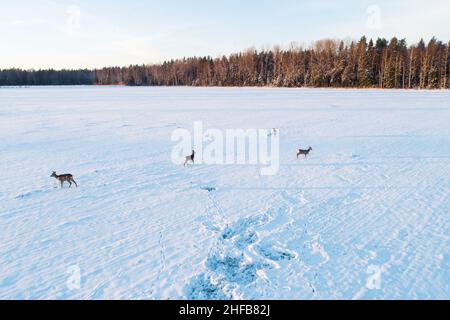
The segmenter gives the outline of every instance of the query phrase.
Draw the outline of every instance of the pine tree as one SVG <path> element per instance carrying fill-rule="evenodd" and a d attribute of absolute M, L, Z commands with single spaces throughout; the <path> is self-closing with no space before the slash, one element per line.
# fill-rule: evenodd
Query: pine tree
<path fill-rule="evenodd" d="M 361 87 L 369 87 L 370 85 L 369 69 L 368 60 L 368 46 L 366 37 L 362 37 L 359 43 L 358 44 L 358 63 L 357 70 L 358 86 Z"/>

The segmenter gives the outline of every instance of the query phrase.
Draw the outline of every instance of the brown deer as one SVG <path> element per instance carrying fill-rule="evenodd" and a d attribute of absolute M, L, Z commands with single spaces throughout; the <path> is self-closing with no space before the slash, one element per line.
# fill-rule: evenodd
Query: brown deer
<path fill-rule="evenodd" d="M 307 157 L 309 154 L 313 149 L 310 147 L 306 150 L 299 149 L 298 153 L 297 154 L 297 159 L 299 159 L 300 155 L 304 155 L 306 160 L 307 158 Z"/>
<path fill-rule="evenodd" d="M 193 149 L 191 156 L 187 156 L 185 159 L 184 167 L 185 165 L 185 167 L 190 163 L 194 164 L 195 158 L 195 152 Z"/>
<path fill-rule="evenodd" d="M 71 188 L 73 182 L 78 189 L 78 186 L 73 177 L 73 175 L 69 174 L 57 175 L 56 172 L 53 172 L 51 176 L 51 177 L 57 179 L 59 182 L 60 180 L 61 188 L 63 188 L 64 182 L 68 182 L 69 184 L 69 188 Z"/>

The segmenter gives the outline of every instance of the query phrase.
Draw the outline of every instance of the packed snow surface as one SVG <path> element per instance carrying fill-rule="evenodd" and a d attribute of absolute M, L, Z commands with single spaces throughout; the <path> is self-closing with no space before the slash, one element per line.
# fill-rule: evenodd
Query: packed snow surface
<path fill-rule="evenodd" d="M 450 299 L 450 294 L 450 91 L 403 91 L 361 90 L 200 88 L 51 87 L 41 88 L 0 88 L 0 299 L 398 299 Z M 186 168 L 171 161 L 171 132 L 182 127 L 191 130 L 195 121 L 203 121 L 205 126 L 222 130 L 238 128 L 279 128 L 281 165 L 277 176 L 261 176 L 259 165 L 195 165 Z M 73 174 L 80 187 L 60 189 L 50 176 L 53 171 Z M 296 159 L 297 149 L 313 147 L 308 159 Z"/>

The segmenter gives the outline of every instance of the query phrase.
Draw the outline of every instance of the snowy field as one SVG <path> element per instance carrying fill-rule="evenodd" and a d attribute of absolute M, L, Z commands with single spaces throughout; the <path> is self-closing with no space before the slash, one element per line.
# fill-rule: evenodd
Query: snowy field
<path fill-rule="evenodd" d="M 450 91 L 422 91 L 184 88 L 49 87 L 45 88 L 0 88 L 0 299 L 450 299 Z M 281 168 L 276 176 L 260 176 L 259 166 L 224 166 L 198 165 L 187 168 L 171 162 L 171 133 L 178 128 L 191 128 L 198 119 L 213 128 L 280 128 Z M 51 171 L 74 174 L 79 189 L 58 189 Z M 309 159 L 296 160 L 296 149 L 314 147 Z"/>

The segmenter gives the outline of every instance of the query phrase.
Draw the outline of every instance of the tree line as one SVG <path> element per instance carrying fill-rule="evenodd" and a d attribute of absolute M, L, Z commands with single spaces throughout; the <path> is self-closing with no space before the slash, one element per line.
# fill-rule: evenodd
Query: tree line
<path fill-rule="evenodd" d="M 95 84 L 94 77 L 94 72 L 91 70 L 58 70 L 60 71 L 52 70 L 32 70 L 10 69 L 0 70 L 0 86 L 29 86 L 52 85 L 91 85 Z"/>
<path fill-rule="evenodd" d="M 423 40 L 416 44 L 408 46 L 405 39 L 392 38 L 391 40 L 380 38 L 375 41 L 363 37 L 358 41 L 322 40 L 307 48 L 293 45 L 287 50 L 276 47 L 269 50 L 249 50 L 239 53 L 217 58 L 205 57 L 196 57 L 173 60 L 155 65 L 134 65 L 127 67 L 111 67 L 93 70 L 67 70 L 57 71 L 51 70 L 27 71 L 15 69 L 0 71 L 0 85 L 88 85 L 167 86 L 262 86 L 287 87 L 399 88 L 440 89 L 449 88 L 450 64 L 450 42 L 446 43 L 433 38 L 426 44 Z"/>

